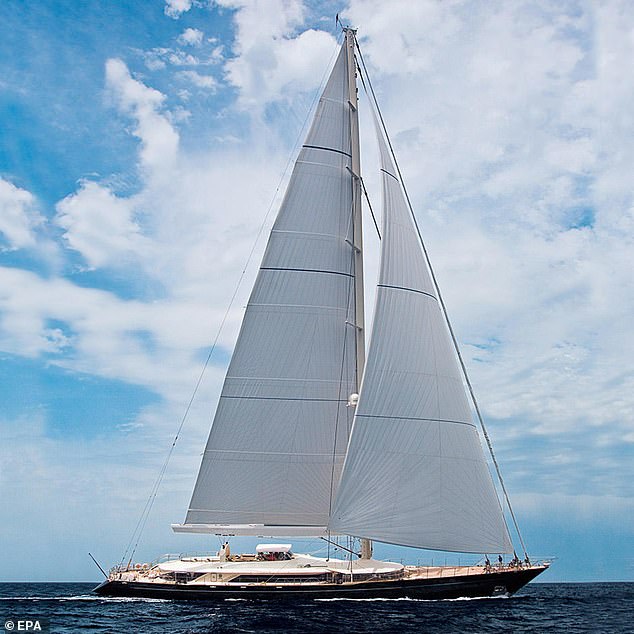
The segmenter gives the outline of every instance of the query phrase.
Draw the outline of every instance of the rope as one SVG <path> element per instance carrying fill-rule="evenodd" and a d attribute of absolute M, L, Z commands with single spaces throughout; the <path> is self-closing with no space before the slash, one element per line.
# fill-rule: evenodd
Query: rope
<path fill-rule="evenodd" d="M 381 240 L 381 235 L 377 221 L 370 200 L 363 178 L 360 177 L 360 180 L 363 190 L 371 215 L 379 240 Z M 369 94 L 364 79 L 363 75 L 359 72 L 359 76 L 366 94 Z M 358 63 L 357 62 L 356 67 L 360 70 Z M 356 42 L 356 36 L 355 38 L 355 42 L 357 45 L 358 50 L 358 42 Z M 355 59 L 356 62 L 356 56 Z"/>
<path fill-rule="evenodd" d="M 215 349 L 218 341 L 243 281 L 272 209 L 290 166 L 297 153 L 297 149 L 305 131 L 306 125 L 320 95 L 328 72 L 325 71 L 296 139 L 288 159 L 250 251 L 218 330 L 199 376 L 163 465 L 153 486 L 121 560 L 122 565 L 130 551 L 130 555 L 128 562 L 129 567 L 135 554 L 158 492 L 176 444 L 178 440 Z M 134 542 L 134 546 L 131 551 L 129 550 Z"/>
<path fill-rule="evenodd" d="M 380 241 L 381 239 L 381 235 L 377 221 L 372 207 L 368 193 L 366 189 L 365 184 L 363 178 L 360 178 L 360 180 L 362 187 L 371 215 L 377 235 Z"/>
<path fill-rule="evenodd" d="M 524 541 L 521 534 L 499 466 L 493 450 L 492 444 L 484 423 L 474 391 L 448 315 L 432 265 L 407 191 L 404 182 L 398 162 L 377 100 L 358 41 L 355 35 L 355 42 L 370 91 L 369 96 L 376 110 L 391 153 L 408 206 L 414 222 L 422 248 L 442 310 L 452 341 L 453 345 L 458 357 L 462 372 L 469 390 L 470 395 L 492 459 L 498 479 L 516 531 L 525 556 L 528 556 Z M 365 82 L 362 83 L 367 92 Z"/>

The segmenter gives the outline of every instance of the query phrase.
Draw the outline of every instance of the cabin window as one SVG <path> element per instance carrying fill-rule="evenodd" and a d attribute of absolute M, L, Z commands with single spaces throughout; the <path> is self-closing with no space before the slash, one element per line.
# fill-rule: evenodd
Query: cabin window
<path fill-rule="evenodd" d="M 185 572 L 174 572 L 174 581 L 177 583 L 187 583 L 192 581 L 202 576 L 205 573 Z"/>
<path fill-rule="evenodd" d="M 264 582 L 273 584 L 274 583 L 291 583 L 314 582 L 323 582 L 327 579 L 325 574 L 319 575 L 305 575 L 293 577 L 294 576 L 248 575 L 241 575 L 233 579 L 232 582 L 239 583 L 262 583 Z"/>

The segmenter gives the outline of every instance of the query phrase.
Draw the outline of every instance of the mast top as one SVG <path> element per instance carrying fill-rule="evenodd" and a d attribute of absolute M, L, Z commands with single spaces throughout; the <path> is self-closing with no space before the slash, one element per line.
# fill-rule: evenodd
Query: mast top
<path fill-rule="evenodd" d="M 343 32 L 347 34 L 349 31 L 353 36 L 357 34 L 357 29 L 352 29 L 351 27 L 342 25 L 344 24 L 339 20 L 339 13 L 337 13 L 336 16 L 336 25 L 342 26 L 341 27 Z"/>

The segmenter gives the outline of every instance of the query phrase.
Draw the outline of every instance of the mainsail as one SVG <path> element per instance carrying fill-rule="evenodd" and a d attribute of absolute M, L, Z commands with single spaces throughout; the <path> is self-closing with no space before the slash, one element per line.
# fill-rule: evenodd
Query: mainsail
<path fill-rule="evenodd" d="M 352 408 L 345 407 L 350 393 L 358 391 L 355 356 L 355 283 L 351 154 L 350 105 L 348 95 L 348 57 L 344 43 L 319 102 L 313 124 L 297 160 L 250 299 L 227 374 L 184 526 L 176 525 L 174 530 L 266 535 L 316 535 L 325 531 L 333 493 L 337 488 L 352 421 Z"/>
<path fill-rule="evenodd" d="M 499 553 L 514 552 L 470 409 L 458 364 L 416 229 L 382 133 L 377 125 L 382 168 L 383 212 L 380 271 L 371 339 L 360 395 L 344 468 L 330 523 L 334 532 L 401 545 L 460 552 Z"/>

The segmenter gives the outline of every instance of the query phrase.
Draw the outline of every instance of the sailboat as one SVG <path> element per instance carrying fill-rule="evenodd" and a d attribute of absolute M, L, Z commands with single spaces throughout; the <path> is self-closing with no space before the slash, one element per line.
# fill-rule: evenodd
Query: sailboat
<path fill-rule="evenodd" d="M 296 161 L 283 202 L 273 226 L 228 369 L 185 521 L 172 526 L 176 532 L 216 534 L 227 540 L 218 553 L 117 566 L 95 590 L 98 595 L 193 599 L 326 597 L 440 599 L 513 594 L 549 566 L 517 556 L 472 413 L 467 378 L 439 291 L 378 110 L 374 111 L 380 153 L 383 200 L 380 267 L 370 341 L 366 360 L 363 275 L 363 256 L 357 82 L 363 68 L 357 66 L 357 31 L 344 27 L 344 40 L 317 106 L 309 132 Z M 483 555 L 479 564 L 456 566 L 413 566 L 373 559 L 373 541 L 409 547 Z M 338 557 L 296 553 L 289 538 L 318 537 L 337 548 Z M 252 553 L 231 553 L 228 537 L 286 538 L 284 543 L 261 542 Z"/>

